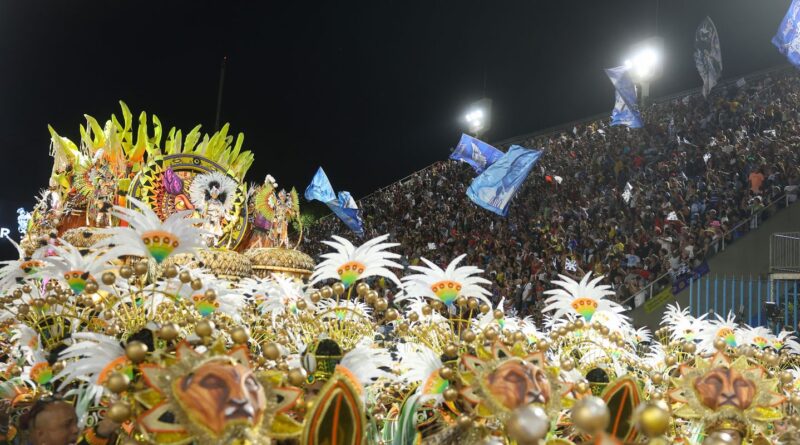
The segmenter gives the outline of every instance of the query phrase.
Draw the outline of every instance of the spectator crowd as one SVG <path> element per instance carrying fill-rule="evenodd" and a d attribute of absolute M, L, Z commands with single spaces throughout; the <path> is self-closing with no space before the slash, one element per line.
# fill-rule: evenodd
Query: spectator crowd
<path fill-rule="evenodd" d="M 359 202 L 364 218 L 366 239 L 389 232 L 391 241 L 399 242 L 403 265 L 418 264 L 421 256 L 443 266 L 462 253 L 468 254 L 463 263 L 482 267 L 491 283 L 495 303 L 505 298 L 506 310 L 514 309 L 521 315 L 540 316 L 545 292 L 559 273 L 579 278 L 586 272 L 605 275 L 615 291 L 615 300 L 630 305 L 640 302 L 650 283 L 664 286 L 720 249 L 722 242 L 731 242 L 757 225 L 774 211 L 795 200 L 800 179 L 800 117 L 798 113 L 800 78 L 794 71 L 784 69 L 716 88 L 708 98 L 696 93 L 654 103 L 643 109 L 645 128 L 609 127 L 607 120 L 585 122 L 559 132 L 514 140 L 516 144 L 545 151 L 512 203 L 505 219 L 473 204 L 464 194 L 475 173 L 467 164 L 444 160 Z M 324 252 L 323 240 L 336 233 L 358 242 L 342 223 L 331 215 L 314 224 L 305 238 L 304 250 L 314 257 Z"/>

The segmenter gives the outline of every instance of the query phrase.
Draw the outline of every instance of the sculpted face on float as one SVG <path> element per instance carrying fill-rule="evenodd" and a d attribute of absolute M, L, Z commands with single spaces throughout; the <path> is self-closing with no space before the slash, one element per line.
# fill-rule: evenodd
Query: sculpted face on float
<path fill-rule="evenodd" d="M 716 410 L 725 406 L 730 406 L 742 410 L 747 409 L 752 403 L 754 399 L 756 391 L 756 386 L 754 382 L 744 377 L 740 372 L 735 369 L 727 368 L 715 368 L 710 371 L 694 382 L 694 387 L 698 394 L 698 397 L 703 404 L 709 408 Z"/>
<path fill-rule="evenodd" d="M 217 436 L 221 435 L 230 424 L 242 423 L 252 427 L 258 426 L 261 422 L 266 405 L 266 397 L 262 385 L 255 377 L 250 369 L 243 365 L 224 361 L 211 361 L 200 366 L 191 373 L 174 382 L 174 393 L 184 411 L 192 422 L 207 429 Z"/>
<path fill-rule="evenodd" d="M 543 370 L 528 362 L 516 360 L 510 360 L 503 363 L 487 376 L 487 387 L 494 397 L 507 409 L 512 410 L 520 406 L 532 403 L 546 403 L 550 400 L 551 389 L 550 384 Z"/>

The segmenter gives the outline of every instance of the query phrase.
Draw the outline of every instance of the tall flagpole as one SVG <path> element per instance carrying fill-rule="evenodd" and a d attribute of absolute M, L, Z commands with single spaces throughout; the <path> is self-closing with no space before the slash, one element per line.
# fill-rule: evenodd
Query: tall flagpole
<path fill-rule="evenodd" d="M 226 66 L 227 56 L 224 56 L 221 63 L 220 72 L 218 91 L 217 103 L 216 112 L 215 127 L 215 131 L 218 131 L 220 127 L 221 110 L 222 104 L 224 86 L 225 72 Z"/>

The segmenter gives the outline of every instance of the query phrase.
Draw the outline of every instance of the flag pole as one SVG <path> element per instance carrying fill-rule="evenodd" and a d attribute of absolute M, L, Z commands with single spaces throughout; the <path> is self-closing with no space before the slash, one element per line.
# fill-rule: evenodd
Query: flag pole
<path fill-rule="evenodd" d="M 223 95 L 224 84 L 227 56 L 224 56 L 221 63 L 220 70 L 216 111 L 215 126 L 215 131 L 218 131 L 220 127 L 221 110 Z"/>

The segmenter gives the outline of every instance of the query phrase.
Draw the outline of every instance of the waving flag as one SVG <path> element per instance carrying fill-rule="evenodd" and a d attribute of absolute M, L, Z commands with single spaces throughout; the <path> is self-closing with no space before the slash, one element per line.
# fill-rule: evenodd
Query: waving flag
<path fill-rule="evenodd" d="M 354 200 L 349 192 L 343 191 L 336 195 L 328 178 L 323 169 L 319 167 L 311 182 L 305 191 L 304 197 L 308 200 L 317 200 L 325 203 L 336 216 L 345 223 L 345 225 L 358 235 L 363 237 L 363 222 L 361 218 L 360 212 Z"/>
<path fill-rule="evenodd" d="M 474 179 L 467 191 L 467 195 L 475 204 L 501 216 L 507 215 L 510 202 L 527 177 L 530 171 L 543 153 L 539 150 L 531 150 L 513 144 L 507 153 L 485 171 Z"/>
<path fill-rule="evenodd" d="M 775 36 L 773 37 L 772 42 L 778 49 L 794 65 L 800 67 L 800 0 L 793 0 Z"/>
<path fill-rule="evenodd" d="M 703 94 L 706 98 L 711 90 L 718 82 L 721 76 L 722 68 L 721 52 L 718 34 L 714 24 L 710 17 L 706 17 L 697 28 L 695 36 L 695 45 L 694 60 L 699 74 L 703 81 Z"/>
<path fill-rule="evenodd" d="M 479 175 L 483 171 L 503 156 L 503 152 L 484 142 L 463 133 L 457 146 L 451 155 L 450 159 L 463 161 L 472 166 Z"/>
<path fill-rule="evenodd" d="M 643 124 L 637 105 L 637 98 L 635 86 L 633 81 L 628 73 L 628 69 L 624 66 L 617 67 L 604 70 L 616 89 L 616 99 L 614 108 L 612 112 L 612 117 L 611 126 L 624 125 L 630 128 L 641 128 Z"/>

